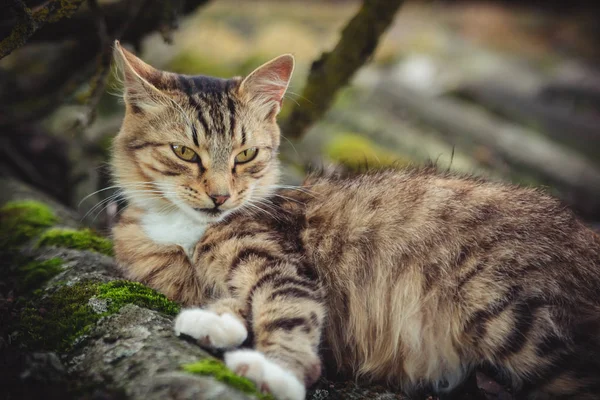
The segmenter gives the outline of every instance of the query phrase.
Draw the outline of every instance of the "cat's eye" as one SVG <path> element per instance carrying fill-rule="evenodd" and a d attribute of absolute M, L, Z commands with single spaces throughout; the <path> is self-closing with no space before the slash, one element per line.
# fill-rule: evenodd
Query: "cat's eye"
<path fill-rule="evenodd" d="M 199 156 L 191 149 L 188 147 L 180 145 L 171 145 L 171 147 L 174 153 L 181 159 L 185 161 L 192 162 L 196 162 L 199 160 Z"/>
<path fill-rule="evenodd" d="M 235 158 L 235 163 L 237 164 L 241 164 L 246 163 L 253 160 L 257 155 L 258 153 L 258 149 L 256 148 L 249 148 L 239 153 Z"/>

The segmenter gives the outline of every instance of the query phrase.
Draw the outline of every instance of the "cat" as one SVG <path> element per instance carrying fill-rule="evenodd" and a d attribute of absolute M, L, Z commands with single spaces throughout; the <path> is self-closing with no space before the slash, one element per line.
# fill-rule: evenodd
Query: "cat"
<path fill-rule="evenodd" d="M 476 368 L 486 364 L 507 376 L 521 399 L 600 399 L 600 238 L 556 200 L 540 191 L 439 171 L 432 167 L 372 171 L 355 176 L 310 176 L 301 188 L 278 187 L 280 131 L 275 121 L 294 68 L 292 55 L 279 56 L 243 78 L 224 79 L 168 73 L 151 67 L 116 43 L 114 56 L 123 74 L 126 110 L 122 128 L 113 143 L 113 175 L 129 203 L 113 231 L 116 256 L 125 276 L 153 287 L 187 307 L 175 319 L 175 334 L 193 336 L 200 345 L 225 351 L 225 365 L 279 399 L 300 400 L 321 374 L 323 360 L 328 370 L 409 391 L 422 387 L 449 394 Z"/>

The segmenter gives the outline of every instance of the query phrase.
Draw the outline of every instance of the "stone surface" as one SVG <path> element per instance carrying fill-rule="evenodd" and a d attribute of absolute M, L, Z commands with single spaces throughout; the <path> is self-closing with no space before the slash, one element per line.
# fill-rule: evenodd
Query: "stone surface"
<path fill-rule="evenodd" d="M 67 356 L 67 364 L 69 372 L 77 376 L 87 384 L 98 385 L 106 385 L 110 388 L 123 390 L 127 398 L 134 399 L 245 399 L 249 397 L 210 378 L 194 376 L 180 371 L 181 365 L 194 362 L 210 355 L 196 345 L 178 338 L 173 334 L 172 319 L 157 312 L 132 305 L 125 305 L 118 313 L 102 319 L 98 323 L 76 346 L 75 350 Z"/>

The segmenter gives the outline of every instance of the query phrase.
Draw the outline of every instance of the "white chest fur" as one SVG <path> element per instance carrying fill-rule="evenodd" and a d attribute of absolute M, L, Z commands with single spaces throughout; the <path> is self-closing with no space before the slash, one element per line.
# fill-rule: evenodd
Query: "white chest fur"
<path fill-rule="evenodd" d="M 157 244 L 174 245 L 179 245 L 184 249 L 190 258 L 195 244 L 199 241 L 208 225 L 179 211 L 169 213 L 159 213 L 147 212 L 142 218 L 142 228 L 148 237 Z"/>

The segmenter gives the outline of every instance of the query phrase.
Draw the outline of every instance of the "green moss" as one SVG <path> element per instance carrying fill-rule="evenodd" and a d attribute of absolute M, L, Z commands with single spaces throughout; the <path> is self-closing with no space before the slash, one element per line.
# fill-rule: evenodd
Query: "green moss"
<path fill-rule="evenodd" d="M 163 295 L 137 282 L 121 281 L 114 281 L 103 284 L 89 281 L 69 286 L 63 286 L 48 295 L 41 292 L 35 292 L 35 296 L 23 310 L 20 321 L 21 341 L 24 345 L 33 350 L 43 350 L 64 351 L 70 348 L 75 339 L 88 332 L 93 325 L 102 317 L 117 313 L 125 304 L 132 304 L 164 313 L 168 315 L 174 315 L 180 310 L 180 306 L 170 301 Z M 92 297 L 108 300 L 108 307 L 106 312 L 96 313 L 88 303 Z"/>
<path fill-rule="evenodd" d="M 229 369 L 219 360 L 211 358 L 207 358 L 195 363 L 183 365 L 183 369 L 187 372 L 207 376 L 211 376 L 220 381 L 245 393 L 253 395 L 262 400 L 274 400 L 273 396 L 260 393 L 253 382 L 246 378 L 237 375 Z"/>
<path fill-rule="evenodd" d="M 150 288 L 136 282 L 124 281 L 114 281 L 99 286 L 97 297 L 110 300 L 108 312 L 113 313 L 118 311 L 124 304 L 132 304 L 162 312 L 168 315 L 176 315 L 180 309 L 179 305 L 169 300 L 163 295 Z"/>
<path fill-rule="evenodd" d="M 63 351 L 68 349 L 76 338 L 87 332 L 92 324 L 96 322 L 102 315 L 94 312 L 88 304 L 89 299 L 97 293 L 98 283 L 86 282 L 70 286 L 61 287 L 51 294 L 46 296 L 39 295 L 39 299 L 34 299 L 22 312 L 20 321 L 21 343 L 33 350 L 50 350 Z"/>
<path fill-rule="evenodd" d="M 50 208 L 42 203 L 35 201 L 28 200 L 26 201 L 18 201 L 6 203 L 0 210 L 0 248 L 10 250 L 23 244 L 34 237 L 39 235 L 46 229 L 55 224 L 58 220 Z"/>
<path fill-rule="evenodd" d="M 76 230 L 72 229 L 51 229 L 43 233 L 38 242 L 38 247 L 47 246 L 52 246 L 69 248 L 83 250 L 88 250 L 112 256 L 113 254 L 113 249 L 111 241 L 105 238 L 99 236 L 89 229 Z"/>
<path fill-rule="evenodd" d="M 336 136 L 328 143 L 325 150 L 327 155 L 334 161 L 345 165 L 353 169 L 357 170 L 374 167 L 378 167 L 397 166 L 407 164 L 407 161 L 403 159 L 394 153 L 380 147 L 364 137 L 353 133 L 344 133 Z"/>
<path fill-rule="evenodd" d="M 62 271 L 63 260 L 59 258 L 54 258 L 42 261 L 33 261 L 17 269 L 18 281 L 17 287 L 19 292 L 25 292 L 39 287 L 48 280 Z"/>

